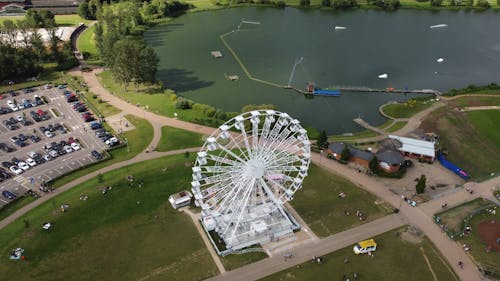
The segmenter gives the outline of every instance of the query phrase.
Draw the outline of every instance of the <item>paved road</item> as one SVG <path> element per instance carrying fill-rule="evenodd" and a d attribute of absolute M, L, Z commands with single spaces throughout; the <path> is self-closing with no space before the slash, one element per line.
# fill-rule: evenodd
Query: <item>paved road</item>
<path fill-rule="evenodd" d="M 309 240 L 309 243 L 304 243 L 296 247 L 291 250 L 293 257 L 286 261 L 280 254 L 239 268 L 208 279 L 210 281 L 237 281 L 256 280 L 296 265 L 309 261 L 314 256 L 322 256 L 343 248 L 349 245 L 353 245 L 361 240 L 381 234 L 406 224 L 408 224 L 403 217 L 399 215 L 390 215 L 362 225 L 336 234 L 320 240 Z"/>

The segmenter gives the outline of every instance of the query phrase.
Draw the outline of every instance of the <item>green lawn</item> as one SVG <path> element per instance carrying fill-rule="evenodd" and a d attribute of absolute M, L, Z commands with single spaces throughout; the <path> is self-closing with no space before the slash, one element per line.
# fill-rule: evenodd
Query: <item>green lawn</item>
<path fill-rule="evenodd" d="M 17 83 L 13 85 L 9 86 L 0 86 L 0 93 L 5 93 L 12 90 L 17 90 L 29 87 L 38 86 L 46 84 L 50 82 L 52 82 L 56 83 L 61 80 L 63 76 L 60 72 L 52 71 L 47 73 L 40 75 L 42 76 L 36 80 L 38 81 L 32 81 L 20 83 Z"/>
<path fill-rule="evenodd" d="M 34 197 L 30 196 L 23 196 L 16 200 L 15 201 L 3 206 L 0 210 L 0 221 L 4 219 L 23 207 L 28 204 L 34 201 L 35 199 Z"/>
<path fill-rule="evenodd" d="M 389 213 L 390 209 L 385 207 L 385 204 L 375 204 L 377 198 L 366 191 L 358 187 L 351 182 L 314 165 L 311 165 L 308 175 L 303 184 L 303 188 L 296 193 L 291 204 L 316 235 L 324 237 L 334 234 L 381 217 Z M 357 210 L 361 211 L 366 217 L 366 221 L 360 221 L 356 215 Z M 338 198 L 341 191 L 348 195 L 344 198 Z M 329 159 L 325 158 L 321 161 L 334 161 Z M 351 215 L 346 215 L 344 211 L 348 211 Z"/>
<path fill-rule="evenodd" d="M 374 137 L 379 135 L 375 132 L 368 130 L 363 130 L 363 131 L 355 133 L 354 133 L 351 135 L 345 136 L 347 135 L 338 135 L 330 136 L 327 140 L 331 142 L 336 141 L 355 141 L 359 139 Z"/>
<path fill-rule="evenodd" d="M 191 177 L 190 161 L 181 154 L 140 163 L 104 174 L 104 181 L 101 185 L 94 179 L 77 186 L 34 209 L 0 231 L 0 251 L 4 260 L 0 265 L 0 276 L 15 276 L 16 280 L 200 280 L 217 274 L 217 270 L 199 234 L 188 216 L 172 209 L 166 200 L 170 194 L 186 188 L 185 184 Z M 26 262 L 7 260 L 10 250 L 17 247 L 25 248 Z M 44 222 L 54 222 L 54 227 L 47 232 L 41 228 Z M 136 180 L 132 189 L 128 186 L 127 175 L 133 175 Z M 62 203 L 71 205 L 67 212 L 61 213 L 58 208 Z M 113 186 L 105 196 L 101 192 L 101 186 Z M 86 201 L 78 200 L 83 193 L 89 197 Z M 141 179 L 145 181 L 142 188 L 137 187 L 137 183 Z M 168 167 L 167 172 L 161 172 L 163 167 Z"/>
<path fill-rule="evenodd" d="M 211 126 L 219 126 L 223 121 L 204 115 L 204 110 L 208 107 L 200 104 L 195 104 L 192 109 L 186 110 L 178 109 L 174 106 L 178 98 L 172 91 L 160 89 L 157 85 L 151 87 L 147 87 L 142 85 L 137 88 L 130 84 L 126 91 L 123 86 L 114 81 L 110 72 L 109 71 L 105 71 L 98 75 L 101 84 L 113 94 L 130 103 L 144 108 L 157 114 L 169 117 L 173 117 L 177 116 L 180 120 Z"/>
<path fill-rule="evenodd" d="M 394 125 L 391 126 L 385 129 L 388 132 L 395 132 L 399 130 L 404 127 L 407 123 L 406 121 L 397 121 L 399 122 L 395 122 Z"/>
<path fill-rule="evenodd" d="M 305 281 L 316 280 L 343 280 L 344 275 L 354 281 L 353 274 L 357 272 L 358 280 L 383 281 L 411 281 L 434 280 L 431 270 L 425 259 L 424 254 L 428 259 L 434 273 L 438 281 L 459 281 L 458 277 L 451 270 L 449 266 L 441 255 L 437 251 L 432 243 L 424 237 L 420 242 L 410 242 L 401 238 L 405 235 L 400 234 L 404 229 L 390 231 L 374 238 L 377 243 L 377 249 L 373 258 L 367 255 L 355 256 L 352 250 L 352 245 L 324 256 L 324 264 L 319 264 L 308 262 L 304 263 L 298 266 L 277 273 L 261 280 L 270 281 L 292 281 L 301 280 Z M 345 257 L 349 257 L 349 261 L 346 265 L 344 261 Z"/>
<path fill-rule="evenodd" d="M 202 146 L 204 142 L 203 135 L 196 133 L 180 129 L 167 126 L 161 128 L 162 132 L 161 139 L 156 149 L 158 151 L 167 151 L 186 148 L 197 147 Z"/>
<path fill-rule="evenodd" d="M 94 64 L 99 62 L 99 56 L 98 51 L 95 40 L 94 39 L 94 32 L 95 28 L 96 27 L 92 26 L 83 31 L 80 35 L 77 40 L 77 47 L 80 52 L 85 56 L 85 58 L 89 64 Z"/>
<path fill-rule="evenodd" d="M 233 254 L 223 257 L 221 257 L 221 261 L 223 264 L 226 271 L 232 270 L 251 263 L 264 259 L 268 257 L 266 253 L 260 252 L 249 252 L 251 253 L 239 254 Z"/>
<path fill-rule="evenodd" d="M 460 238 L 459 240 L 461 244 L 467 244 L 470 249 L 469 253 L 474 257 L 474 260 L 484 266 L 488 266 L 496 269 L 497 273 L 497 278 L 500 279 L 500 252 L 486 252 L 487 244 L 481 240 L 478 234 L 478 226 L 480 222 L 487 221 L 492 221 L 490 220 L 500 221 L 500 214 L 497 207 L 497 211 L 495 215 L 488 213 L 484 213 L 475 217 L 470 221 L 470 225 L 473 231 L 472 231 L 471 235 Z"/>
<path fill-rule="evenodd" d="M 490 177 L 491 173 L 500 173 L 500 123 L 496 120 L 500 120 L 500 111 L 496 110 L 486 111 L 457 112 L 448 108 L 443 108 L 435 111 L 428 116 L 422 123 L 421 128 L 428 132 L 436 132 L 440 137 L 440 146 L 448 151 L 448 159 L 471 174 L 474 179 L 479 180 Z"/>
<path fill-rule="evenodd" d="M 60 26 L 76 26 L 80 24 L 80 23 L 89 24 L 91 21 L 83 19 L 78 15 L 74 14 L 70 14 L 68 15 L 55 15 L 55 20 L 57 25 Z M 23 20 L 25 16 L 0 16 L 0 23 L 7 19 L 14 20 L 12 21 Z"/>
<path fill-rule="evenodd" d="M 407 102 L 401 103 L 395 103 L 387 104 L 383 106 L 382 111 L 386 114 L 394 118 L 409 118 L 421 111 L 426 109 L 431 106 L 432 106 L 433 102 L 425 99 L 417 99 L 415 104 L 411 105 Z"/>
<path fill-rule="evenodd" d="M 130 115 L 125 115 L 126 119 L 134 125 L 136 129 L 122 133 L 121 135 L 122 139 L 127 139 L 129 143 L 129 153 L 127 147 L 123 147 L 110 151 L 111 159 L 92 165 L 63 176 L 54 180 L 53 185 L 55 187 L 59 187 L 77 178 L 94 171 L 113 164 L 119 162 L 133 158 L 139 153 L 145 150 L 153 139 L 153 127 L 147 120 Z"/>
<path fill-rule="evenodd" d="M 452 104 L 456 104 L 459 107 L 463 107 L 482 106 L 500 106 L 500 96 L 494 97 L 480 97 L 482 96 L 474 97 L 467 96 L 465 97 L 461 97 L 451 101 Z"/>

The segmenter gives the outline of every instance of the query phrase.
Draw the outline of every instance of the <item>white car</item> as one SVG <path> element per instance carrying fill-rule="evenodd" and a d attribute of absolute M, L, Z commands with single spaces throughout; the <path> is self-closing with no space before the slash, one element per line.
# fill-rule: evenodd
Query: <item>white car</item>
<path fill-rule="evenodd" d="M 81 148 L 79 144 L 75 142 L 71 143 L 71 148 L 76 151 L 79 150 L 81 149 L 79 148 Z"/>
<path fill-rule="evenodd" d="M 17 105 L 11 100 L 9 100 L 8 99 L 7 104 L 13 111 L 18 111 L 19 109 Z"/>
<path fill-rule="evenodd" d="M 49 161 L 53 160 L 52 156 L 48 154 L 45 154 L 43 157 L 44 160 Z"/>
<path fill-rule="evenodd" d="M 63 149 L 67 152 L 65 153 L 69 153 L 73 152 L 73 148 L 72 150 L 71 146 L 67 145 L 66 146 L 65 145 Z"/>
<path fill-rule="evenodd" d="M 47 129 L 44 133 L 45 136 L 49 138 L 52 138 L 54 135 L 48 130 Z"/>
<path fill-rule="evenodd" d="M 15 119 L 19 122 L 21 122 L 25 120 L 25 119 L 22 115 L 19 115 L 15 116 Z"/>
<path fill-rule="evenodd" d="M 37 154 L 36 152 L 32 151 L 28 152 L 27 154 L 30 158 L 34 158 Z"/>
<path fill-rule="evenodd" d="M 112 146 L 119 143 L 119 140 L 115 137 L 113 137 L 109 139 L 104 142 L 109 146 Z"/>
<path fill-rule="evenodd" d="M 30 167 L 33 167 L 37 165 L 36 160 L 35 162 L 32 158 L 28 158 L 27 157 L 26 162 Z"/>
<path fill-rule="evenodd" d="M 20 161 L 18 164 L 18 167 L 25 171 L 29 169 L 30 167 L 29 165 L 24 162 Z"/>
<path fill-rule="evenodd" d="M 59 155 L 57 151 L 55 150 L 51 150 L 48 152 L 51 157 L 53 158 L 57 158 Z"/>
<path fill-rule="evenodd" d="M 16 175 L 22 174 L 24 171 L 17 166 L 15 165 L 14 165 L 9 168 L 11 172 L 12 172 Z"/>

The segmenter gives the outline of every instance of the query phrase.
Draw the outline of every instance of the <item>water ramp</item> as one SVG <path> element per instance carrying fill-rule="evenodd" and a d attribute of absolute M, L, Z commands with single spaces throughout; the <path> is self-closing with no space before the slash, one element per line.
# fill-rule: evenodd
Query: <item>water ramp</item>
<path fill-rule="evenodd" d="M 327 96 L 335 97 L 339 97 L 340 95 L 340 91 L 338 90 L 333 90 L 319 89 L 315 89 L 313 92 L 314 95 Z"/>

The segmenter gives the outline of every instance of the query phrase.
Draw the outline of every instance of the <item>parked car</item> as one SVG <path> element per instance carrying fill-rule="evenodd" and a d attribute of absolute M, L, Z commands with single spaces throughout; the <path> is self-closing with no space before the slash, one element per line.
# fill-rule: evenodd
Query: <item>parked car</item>
<path fill-rule="evenodd" d="M 76 142 L 72 142 L 74 143 L 70 143 L 72 144 L 70 145 L 72 149 L 76 151 L 81 149 L 80 145 Z"/>
<path fill-rule="evenodd" d="M 45 154 L 44 156 L 43 154 L 43 159 L 46 161 L 51 161 L 53 159 L 51 155 L 47 154 Z"/>
<path fill-rule="evenodd" d="M 15 165 L 14 165 L 10 167 L 9 170 L 16 175 L 22 174 L 24 171 L 17 166 Z"/>
<path fill-rule="evenodd" d="M 92 149 L 91 154 L 96 160 L 100 160 L 104 158 L 103 157 L 98 151 L 94 150 L 93 151 Z"/>
<path fill-rule="evenodd" d="M 92 130 L 94 130 L 102 128 L 102 124 L 98 122 L 94 122 L 90 123 L 90 126 Z"/>
<path fill-rule="evenodd" d="M 35 160 L 31 158 L 27 158 L 26 161 L 27 164 L 31 167 L 33 167 L 37 165 L 36 161 Z"/>
<path fill-rule="evenodd" d="M 45 136 L 49 138 L 51 138 L 55 136 L 48 130 L 47 129 L 44 133 Z"/>
<path fill-rule="evenodd" d="M 70 153 L 74 151 L 73 150 L 71 146 L 69 145 L 64 146 L 63 148 L 66 153 Z"/>
<path fill-rule="evenodd" d="M 17 196 L 15 194 L 8 190 L 4 190 L 3 192 L 2 190 L 2 194 L 5 198 L 9 199 L 13 199 Z"/>
<path fill-rule="evenodd" d="M 2 161 L 2 166 L 6 168 L 9 168 L 14 165 L 14 164 L 8 161 L 4 161 L 3 163 Z"/>
<path fill-rule="evenodd" d="M 18 164 L 18 167 L 25 171 L 29 169 L 30 167 L 29 165 L 22 161 L 21 160 Z"/>

